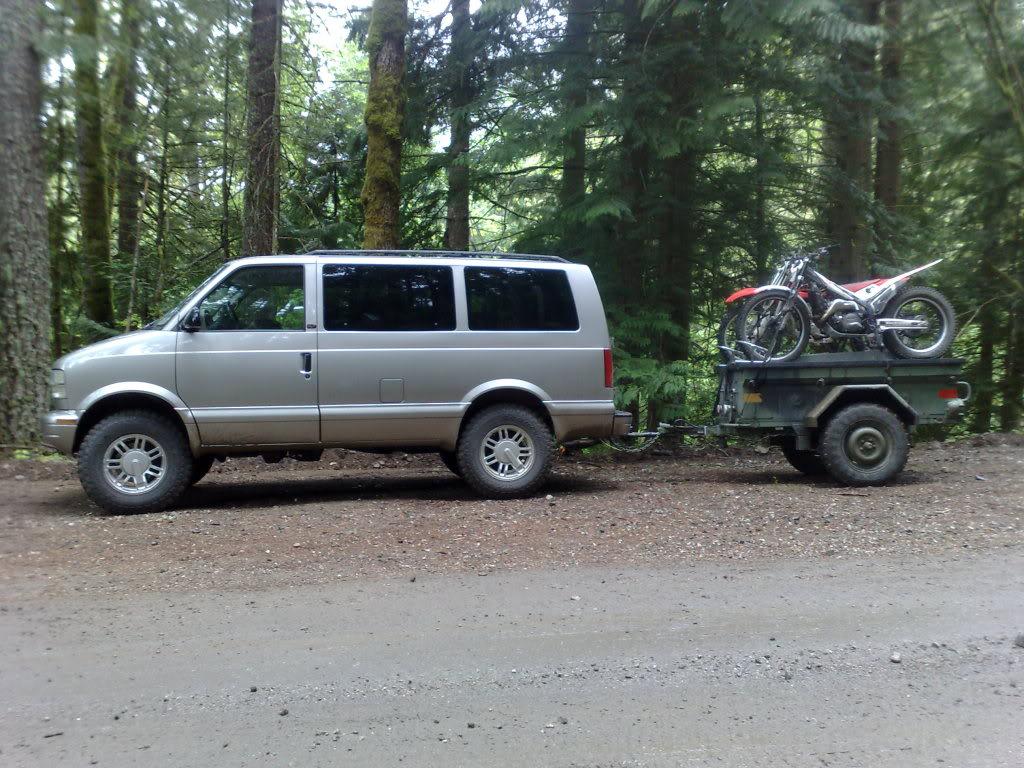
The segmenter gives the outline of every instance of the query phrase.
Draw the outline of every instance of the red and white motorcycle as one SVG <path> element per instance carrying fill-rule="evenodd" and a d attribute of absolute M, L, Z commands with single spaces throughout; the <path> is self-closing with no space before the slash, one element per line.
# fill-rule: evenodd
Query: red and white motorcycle
<path fill-rule="evenodd" d="M 750 360 L 783 362 L 797 359 L 811 341 L 835 350 L 846 341 L 857 349 L 886 347 L 898 357 L 911 359 L 938 358 L 947 353 L 955 337 L 956 319 L 951 303 L 939 292 L 931 288 L 907 285 L 910 277 L 939 263 L 940 259 L 891 278 L 880 278 L 844 285 L 836 284 L 810 265 L 828 253 L 826 248 L 808 253 L 796 253 L 787 257 L 776 271 L 769 285 L 739 289 L 726 299 L 728 308 L 719 331 L 719 347 L 728 358 L 737 350 Z"/>

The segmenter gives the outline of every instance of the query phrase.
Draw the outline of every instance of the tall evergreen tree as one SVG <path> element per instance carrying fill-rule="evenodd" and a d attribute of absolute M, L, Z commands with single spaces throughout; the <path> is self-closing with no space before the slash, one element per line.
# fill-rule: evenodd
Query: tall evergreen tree
<path fill-rule="evenodd" d="M 103 104 L 99 76 L 98 0 L 74 0 L 75 11 L 73 48 L 74 58 L 75 107 L 77 127 L 80 227 L 85 289 L 84 308 L 86 316 L 95 323 L 109 327 L 114 324 L 109 233 L 110 221 L 107 192 L 107 164 L 103 125 Z"/>
<path fill-rule="evenodd" d="M 366 43 L 370 64 L 370 81 L 365 114 L 367 141 L 366 171 L 361 197 L 364 213 L 364 247 L 370 249 L 391 249 L 399 246 L 399 214 L 401 198 L 402 130 L 405 95 L 405 38 L 408 26 L 407 0 L 374 0 Z"/>
<path fill-rule="evenodd" d="M 272 254 L 277 252 L 277 231 L 280 187 L 278 166 L 280 154 L 280 61 L 282 10 L 282 0 L 252 0 L 252 9 L 249 48 L 248 79 L 248 158 L 244 201 L 242 255 Z"/>
<path fill-rule="evenodd" d="M 472 96 L 471 71 L 473 64 L 472 38 L 473 34 L 469 0 L 452 0 L 451 46 L 448 65 L 450 96 L 450 122 L 451 138 L 447 153 L 447 170 L 448 184 L 445 247 L 454 250 L 468 250 L 470 235 L 469 211 L 470 207 L 470 186 L 468 160 L 471 132 L 471 122 L 469 112 Z"/>
<path fill-rule="evenodd" d="M 39 0 L 0 0 L 0 121 L 0 241 L 0 393 L 0 444 L 28 444 L 38 433 L 38 419 L 46 405 L 50 351 L 50 266 L 44 182 L 45 165 L 40 124 L 41 89 L 39 56 L 35 47 L 39 39 L 42 4 Z"/>

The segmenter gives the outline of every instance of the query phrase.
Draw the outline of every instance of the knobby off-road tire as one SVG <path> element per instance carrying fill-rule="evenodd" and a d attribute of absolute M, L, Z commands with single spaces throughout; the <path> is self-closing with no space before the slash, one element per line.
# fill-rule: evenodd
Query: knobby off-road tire
<path fill-rule="evenodd" d="M 461 477 L 461 470 L 458 463 L 457 453 L 452 451 L 445 451 L 441 450 L 439 454 L 440 459 L 447 469 L 457 476 Z"/>
<path fill-rule="evenodd" d="M 927 359 L 943 357 L 950 350 L 956 335 L 956 315 L 951 303 L 942 293 L 932 288 L 923 286 L 910 286 L 902 289 L 886 306 L 880 317 L 895 317 L 902 306 L 915 301 L 931 306 L 943 324 L 941 336 L 936 342 L 934 346 L 927 349 L 916 349 L 906 344 L 897 331 L 887 331 L 882 335 L 885 346 L 897 356 L 906 359 Z"/>
<path fill-rule="evenodd" d="M 460 437 L 457 449 L 458 466 L 465 481 L 480 495 L 491 498 L 508 498 L 528 496 L 536 492 L 544 483 L 550 470 L 555 451 L 555 441 L 551 429 L 541 417 L 530 409 L 516 405 L 494 405 L 475 415 L 465 427 Z M 506 478 L 497 476 L 499 466 L 511 467 L 498 459 L 496 464 L 488 464 L 487 458 L 495 459 L 496 451 L 507 449 L 512 444 L 529 447 L 529 464 L 524 457 L 522 470 L 513 466 Z"/>
<path fill-rule="evenodd" d="M 786 314 L 790 321 L 799 324 L 798 334 L 792 348 L 781 354 L 775 353 L 770 356 L 770 361 L 781 362 L 788 362 L 799 358 L 810 341 L 812 320 L 805 304 L 800 298 L 794 298 L 792 306 Z M 751 335 L 748 323 L 758 307 L 771 301 L 784 301 L 789 299 L 789 292 L 781 289 L 771 289 L 755 295 L 745 301 L 736 320 L 736 333 L 739 340 L 765 347 L 764 340 Z"/>
<path fill-rule="evenodd" d="M 796 448 L 796 438 L 785 438 L 779 446 L 784 456 L 793 468 L 808 476 L 819 476 L 828 474 L 828 471 L 818 454 L 812 450 L 800 450 Z"/>
<path fill-rule="evenodd" d="M 819 437 L 819 454 L 830 475 L 838 481 L 851 486 L 883 485 L 903 470 L 908 457 L 909 443 L 905 426 L 896 414 L 887 408 L 871 404 L 847 406 L 832 416 Z"/>
<path fill-rule="evenodd" d="M 173 505 L 189 486 L 193 470 L 193 459 L 185 436 L 179 426 L 163 415 L 147 411 L 138 410 L 121 412 L 107 417 L 95 425 L 86 436 L 81 445 L 78 458 L 78 474 L 83 488 L 90 499 L 106 511 L 117 514 L 126 514 L 161 511 Z M 134 444 L 155 445 L 160 448 L 162 472 L 160 478 L 147 490 L 133 493 L 118 489 L 108 474 L 105 462 L 111 460 L 107 451 L 120 452 L 116 447 L 124 438 L 134 438 L 123 442 L 129 447 Z M 150 442 L 140 441 L 139 436 Z"/>
<path fill-rule="evenodd" d="M 210 471 L 215 461 L 215 457 L 210 455 L 205 455 L 193 459 L 193 463 L 192 470 L 189 481 L 189 485 L 194 485 L 204 478 Z"/>

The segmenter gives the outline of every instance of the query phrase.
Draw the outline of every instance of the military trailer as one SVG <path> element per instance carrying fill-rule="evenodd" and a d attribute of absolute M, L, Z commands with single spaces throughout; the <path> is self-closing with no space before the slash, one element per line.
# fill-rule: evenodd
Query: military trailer
<path fill-rule="evenodd" d="M 896 476 L 905 466 L 909 448 L 908 434 L 921 425 L 956 422 L 970 395 L 970 386 L 960 379 L 963 361 L 959 359 L 910 360 L 894 358 L 883 350 L 805 355 L 792 362 L 766 363 L 732 359 L 718 365 L 719 387 L 710 434 L 770 437 L 794 468 L 809 475 L 828 474 L 841 483 L 857 486 L 882 484 Z"/>

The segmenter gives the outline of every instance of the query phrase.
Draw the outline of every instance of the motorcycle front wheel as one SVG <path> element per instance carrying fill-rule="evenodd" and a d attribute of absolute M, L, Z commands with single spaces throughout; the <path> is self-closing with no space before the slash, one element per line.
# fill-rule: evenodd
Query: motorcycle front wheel
<path fill-rule="evenodd" d="M 811 319 L 805 305 L 800 301 L 791 299 L 789 292 L 779 289 L 763 291 L 745 302 L 736 321 L 736 331 L 738 339 L 763 348 L 763 361 L 786 362 L 797 359 L 807 346 L 810 337 Z"/>
<path fill-rule="evenodd" d="M 881 318 L 922 319 L 928 322 L 927 330 L 886 331 L 883 335 L 883 340 L 887 348 L 899 357 L 906 359 L 926 359 L 942 357 L 950 350 L 956 334 L 956 315 L 948 299 L 937 290 L 927 287 L 908 287 L 900 291 L 886 306 L 881 314 Z"/>

